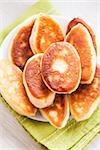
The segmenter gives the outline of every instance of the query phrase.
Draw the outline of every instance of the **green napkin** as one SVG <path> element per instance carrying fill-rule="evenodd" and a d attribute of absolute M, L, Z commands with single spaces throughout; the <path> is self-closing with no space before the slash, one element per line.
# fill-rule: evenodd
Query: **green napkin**
<path fill-rule="evenodd" d="M 6 103 L 2 96 L 0 96 L 0 101 L 5 105 L 18 121 L 24 128 L 32 137 L 34 139 L 39 143 L 45 146 L 46 148 L 41 147 L 43 148 L 41 149 L 60 150 L 68 150 L 66 149 L 74 150 L 78 150 L 82 149 L 94 139 L 94 138 L 100 130 L 100 105 L 98 108 L 91 117 L 87 120 L 82 122 L 78 122 L 78 124 L 73 118 L 72 120 L 71 116 L 66 126 L 62 129 L 57 129 L 52 126 L 48 123 L 40 122 L 29 119 L 18 114 Z M 56 10 L 52 7 L 51 3 L 47 0 L 40 0 L 32 6 L 25 12 L 24 11 L 23 15 L 18 18 L 8 27 L 1 32 L 0 35 L 0 43 L 1 45 L 4 39 L 11 30 L 17 25 L 30 16 L 36 14 L 40 12 L 42 12 L 50 14 L 57 14 Z"/>

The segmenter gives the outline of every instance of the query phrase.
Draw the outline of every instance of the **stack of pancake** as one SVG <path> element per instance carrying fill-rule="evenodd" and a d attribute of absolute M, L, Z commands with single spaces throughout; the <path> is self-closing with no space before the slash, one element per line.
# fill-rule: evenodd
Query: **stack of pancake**
<path fill-rule="evenodd" d="M 9 51 L 9 60 L 0 60 L 0 91 L 2 95 L 10 106 L 17 112 L 22 115 L 29 117 L 35 116 L 38 109 L 40 111 L 44 118 L 46 118 L 51 124 L 57 128 L 61 128 L 65 126 L 67 122 L 71 112 L 72 117 L 77 121 L 81 121 L 89 118 L 97 107 L 100 101 L 100 66 L 97 62 L 97 53 L 96 38 L 94 33 L 90 26 L 85 23 L 82 19 L 76 18 L 69 22 L 66 31 L 66 35 L 64 35 L 63 31 L 59 24 L 51 17 L 47 15 L 43 14 L 39 14 L 35 19 L 31 20 L 29 24 L 26 24 L 19 29 L 14 38 L 11 44 Z"/>

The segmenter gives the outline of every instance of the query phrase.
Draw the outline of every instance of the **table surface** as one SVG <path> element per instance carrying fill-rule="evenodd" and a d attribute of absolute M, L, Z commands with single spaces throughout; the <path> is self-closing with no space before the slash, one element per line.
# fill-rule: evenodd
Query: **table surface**
<path fill-rule="evenodd" d="M 31 138 L 18 123 L 5 107 L 0 103 L 0 123 L 1 121 L 0 130 L 0 150 L 36 150 L 40 149 L 36 142 L 31 139 Z M 100 11 L 99 13 L 100 7 L 100 1 L 98 0 L 83 0 L 85 1 L 79 0 L 72 0 L 68 1 L 64 0 L 51 0 L 53 4 L 58 10 L 58 11 L 62 12 L 62 15 L 66 16 L 68 15 L 73 18 L 75 17 L 79 17 L 84 18 L 88 20 L 89 19 L 90 24 L 92 24 L 95 31 L 97 35 L 98 40 L 99 39 L 100 31 Z M 16 19 L 16 17 L 20 15 L 23 11 L 37 1 L 35 0 L 0 0 L 0 30 L 1 30 L 11 23 L 12 21 Z M 99 134 L 89 146 L 87 146 L 86 150 L 100 150 L 100 137 Z"/>

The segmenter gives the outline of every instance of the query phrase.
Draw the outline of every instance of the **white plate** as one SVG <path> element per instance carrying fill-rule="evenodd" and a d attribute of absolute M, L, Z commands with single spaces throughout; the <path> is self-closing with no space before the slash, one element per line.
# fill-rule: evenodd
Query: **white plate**
<path fill-rule="evenodd" d="M 0 48 L 0 59 L 7 58 L 8 60 L 8 51 L 9 51 L 12 40 L 16 34 L 16 32 L 22 27 L 26 25 L 24 24 L 27 24 L 35 17 L 37 16 L 32 16 L 30 17 L 22 23 L 15 27 L 7 36 L 3 42 Z M 67 26 L 68 20 L 67 18 L 67 21 L 64 17 L 60 16 L 53 16 L 52 14 L 52 16 L 61 26 L 64 33 L 65 35 Z M 40 121 L 44 121 L 47 122 L 47 120 L 43 118 L 39 111 L 38 111 L 36 115 L 37 116 L 30 118 L 32 119 Z"/>

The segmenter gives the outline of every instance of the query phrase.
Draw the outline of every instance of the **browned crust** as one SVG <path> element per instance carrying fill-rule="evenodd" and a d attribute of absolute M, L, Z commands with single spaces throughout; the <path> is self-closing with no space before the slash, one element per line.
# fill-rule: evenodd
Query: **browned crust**
<path fill-rule="evenodd" d="M 38 54 L 37 54 L 30 58 L 27 62 L 24 69 L 23 74 L 23 83 L 25 87 L 27 94 L 31 102 L 32 103 L 38 108 L 44 108 L 52 104 L 54 100 L 55 96 L 55 93 L 51 92 L 46 86 L 43 81 L 41 76 L 40 63 L 41 59 L 43 55 L 42 53 Z"/>
<path fill-rule="evenodd" d="M 43 80 L 49 89 L 54 92 L 63 94 L 68 93 L 70 93 L 75 90 L 78 86 L 80 81 L 81 75 L 81 70 L 80 59 L 77 53 L 77 52 L 72 45 L 66 42 L 57 42 L 53 44 L 46 50 L 46 51 L 43 56 L 41 63 L 41 71 Z M 63 61 L 65 64 L 64 68 L 64 72 L 60 72 L 59 70 L 55 70 L 53 67 L 54 64 L 56 60 L 60 60 L 58 61 L 61 62 Z M 62 69 L 62 65 L 61 67 L 59 63 L 59 69 Z M 70 57 L 67 56 L 70 55 Z M 58 68 L 58 63 L 57 66 Z"/>
<path fill-rule="evenodd" d="M 96 62 L 96 54 L 92 40 L 90 35 L 86 27 L 82 24 L 78 23 L 78 24 L 74 26 L 66 36 L 65 40 L 73 45 L 76 49 L 80 57 L 81 63 L 82 72 L 81 83 L 84 84 L 89 84 L 91 83 L 93 79 L 95 74 Z"/>
<path fill-rule="evenodd" d="M 14 39 L 13 40 L 12 45 L 10 51 L 10 58 L 12 62 L 13 63 L 17 66 L 22 70 L 23 70 L 26 62 L 30 57 L 34 55 L 30 47 L 29 40 L 29 38 L 31 34 L 32 28 L 34 24 L 34 20 L 33 19 L 30 23 L 22 27 L 17 33 Z"/>
<path fill-rule="evenodd" d="M 40 62 L 43 55 L 41 53 L 37 58 L 31 57 L 34 59 L 30 59 L 32 60 L 28 63 L 27 64 L 25 71 L 25 79 L 28 87 L 32 95 L 39 99 L 40 101 L 43 97 L 47 97 L 50 93 L 52 91 L 49 91 L 49 90 L 45 85 L 42 79 L 41 75 L 40 66 Z"/>
<path fill-rule="evenodd" d="M 97 51 L 96 37 L 95 34 L 91 28 L 86 22 L 79 18 L 75 18 L 69 22 L 67 29 L 67 33 L 65 34 L 69 34 L 68 33 L 73 27 L 79 23 L 80 23 L 86 27 L 89 32 L 92 39 L 95 50 Z"/>
<path fill-rule="evenodd" d="M 51 44 L 56 42 L 63 41 L 64 39 L 63 31 L 62 30 L 59 24 L 53 19 L 49 16 L 44 14 L 40 14 L 36 19 L 34 26 L 32 30 L 32 32 L 30 38 L 30 45 L 32 49 L 35 53 L 41 53 L 45 52 L 45 51 L 50 45 Z"/>

